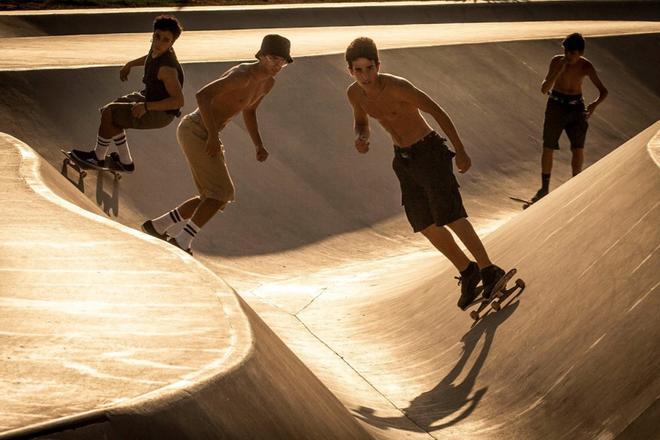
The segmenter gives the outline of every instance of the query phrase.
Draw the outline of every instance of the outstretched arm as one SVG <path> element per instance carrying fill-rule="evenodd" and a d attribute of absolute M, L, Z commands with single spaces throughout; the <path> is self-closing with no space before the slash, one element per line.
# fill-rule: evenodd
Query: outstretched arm
<path fill-rule="evenodd" d="M 442 130 L 448 137 L 456 152 L 456 165 L 461 173 L 466 172 L 471 166 L 471 161 L 465 150 L 464 146 L 452 121 L 448 114 L 432 99 L 427 94 L 420 90 L 410 83 L 406 81 L 401 83 L 401 89 L 402 98 L 416 106 L 420 110 L 431 115 L 436 121 Z"/>
<path fill-rule="evenodd" d="M 140 66 L 144 65 L 146 61 L 147 55 L 133 60 L 128 62 L 124 65 L 120 71 L 120 81 L 126 81 L 132 67 Z"/>
<path fill-rule="evenodd" d="M 364 154 L 368 152 L 369 148 L 370 129 L 369 124 L 368 115 L 359 103 L 356 93 L 358 93 L 357 89 L 352 89 L 349 87 L 347 94 L 349 101 L 353 109 L 355 138 L 354 145 L 358 152 Z"/>
<path fill-rule="evenodd" d="M 593 65 L 589 62 L 587 69 L 588 69 L 587 74 L 592 82 L 597 88 L 599 91 L 599 95 L 596 101 L 590 103 L 587 107 L 587 118 L 589 118 L 593 113 L 598 105 L 604 101 L 608 94 L 608 91 L 600 79 Z"/>

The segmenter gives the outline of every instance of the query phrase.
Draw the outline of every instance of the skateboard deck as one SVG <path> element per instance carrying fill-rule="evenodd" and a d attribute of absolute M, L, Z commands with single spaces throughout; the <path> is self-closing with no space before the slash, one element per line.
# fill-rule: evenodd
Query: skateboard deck
<path fill-rule="evenodd" d="M 510 199 L 514 201 L 519 202 L 523 204 L 523 209 L 526 209 L 534 203 L 532 201 L 516 197 L 509 196 Z"/>
<path fill-rule="evenodd" d="M 87 170 L 92 169 L 100 171 L 110 172 L 113 176 L 116 181 L 120 180 L 122 176 L 120 171 L 116 169 L 108 167 L 102 167 L 90 164 L 86 162 L 78 160 L 76 157 L 71 154 L 71 151 L 67 151 L 63 149 L 59 149 L 65 157 L 64 162 L 65 164 L 70 166 L 80 174 L 81 178 L 85 178 L 87 174 Z"/>
<path fill-rule="evenodd" d="M 501 309 L 501 304 L 514 292 L 518 289 L 524 289 L 525 285 L 524 281 L 518 277 L 512 287 L 507 288 L 508 283 L 518 271 L 515 268 L 507 272 L 496 284 L 493 288 L 493 292 L 488 300 L 481 297 L 481 298 L 472 303 L 472 305 L 479 303 L 479 307 L 475 310 L 470 311 L 470 316 L 476 322 L 488 313 L 481 314 L 482 311 L 490 305 L 492 310 L 496 312 Z"/>

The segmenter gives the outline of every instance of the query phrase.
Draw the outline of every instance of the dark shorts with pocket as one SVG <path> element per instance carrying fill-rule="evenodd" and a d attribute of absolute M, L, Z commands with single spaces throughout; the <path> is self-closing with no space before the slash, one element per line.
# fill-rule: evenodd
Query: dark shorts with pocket
<path fill-rule="evenodd" d="M 409 222 L 416 233 L 432 225 L 443 226 L 467 216 L 459 190 L 459 185 L 453 172 L 453 165 L 452 160 L 455 154 L 449 150 L 444 139 L 435 132 L 431 133 L 408 148 L 399 148 L 395 146 L 395 156 L 393 162 L 393 168 L 399 180 L 402 194 L 402 203 Z"/>
<path fill-rule="evenodd" d="M 547 101 L 543 131 L 543 147 L 551 149 L 559 150 L 559 139 L 563 130 L 565 130 L 570 142 L 571 149 L 584 148 L 588 126 L 586 115 L 586 110 L 581 95 L 566 95 L 553 91 Z"/>
<path fill-rule="evenodd" d="M 120 128 L 127 129 L 156 129 L 164 127 L 170 124 L 176 115 L 165 111 L 155 111 L 149 110 L 140 118 L 136 118 L 132 113 L 132 108 L 135 103 L 145 102 L 145 98 L 143 94 L 139 92 L 134 92 L 118 98 L 102 107 L 99 111 L 103 112 L 106 108 L 111 111 L 113 125 Z"/>

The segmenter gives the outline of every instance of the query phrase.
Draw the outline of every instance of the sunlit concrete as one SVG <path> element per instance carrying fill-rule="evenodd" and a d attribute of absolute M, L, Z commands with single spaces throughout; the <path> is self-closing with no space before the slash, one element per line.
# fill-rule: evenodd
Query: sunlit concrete
<path fill-rule="evenodd" d="M 270 29 L 257 29 L 214 31 L 185 31 L 175 46 L 179 60 L 183 62 L 201 62 L 243 60 L 252 59 L 264 35 L 271 33 L 280 33 L 287 36 L 292 42 L 292 54 L 294 58 L 323 54 L 342 53 L 350 41 L 359 35 L 368 35 L 378 41 L 380 49 L 481 43 L 489 42 L 562 38 L 578 28 L 586 37 L 652 33 L 660 32 L 660 22 L 592 21 L 568 21 L 560 22 L 472 23 L 378 26 Z M 122 65 L 129 60 L 143 56 L 149 45 L 150 33 L 137 34 L 111 34 L 37 37 L 17 37 L 0 39 L 0 69 L 7 70 L 45 68 L 64 68 L 101 65 Z"/>
<path fill-rule="evenodd" d="M 382 51 L 384 68 L 411 78 L 450 111 L 469 145 L 475 167 L 469 175 L 459 177 L 472 218 L 492 231 L 486 242 L 495 258 L 506 266 L 517 266 L 529 286 L 518 301 L 471 330 L 469 317 L 455 307 L 457 291 L 449 264 L 409 232 L 402 216 L 389 164 L 391 147 L 382 130 L 375 129 L 372 153 L 360 158 L 351 150 L 351 120 L 343 92 L 348 80 L 341 55 L 309 57 L 288 67 L 260 112 L 261 127 L 273 151 L 267 167 L 256 168 L 241 123 L 230 124 L 223 134 L 240 199 L 208 227 L 200 238 L 198 258 L 235 289 L 375 438 L 546 438 L 568 434 L 578 438 L 612 438 L 651 406 L 658 393 L 657 313 L 658 173 L 649 148 L 659 128 L 657 124 L 522 215 L 506 195 L 533 192 L 538 176 L 538 134 L 544 98 L 536 89 L 558 41 L 508 43 Z M 5 125 L 28 140 L 54 166 L 60 161 L 57 145 L 82 143 L 93 134 L 97 113 L 79 111 L 99 100 L 98 86 L 110 98 L 117 88 L 115 68 L 54 72 L 6 72 L 18 110 Z M 622 48 L 653 48 L 641 35 L 639 40 L 591 39 L 588 54 L 614 93 L 591 122 L 590 165 L 657 119 L 658 97 L 652 92 L 658 84 L 630 72 Z M 140 171 L 122 181 L 119 212 L 108 215 L 135 228 L 142 218 L 161 212 L 193 189 L 174 141 L 173 126 L 158 133 L 130 133 Z M 227 67 L 226 63 L 187 66 L 187 95 Z M 566 157 L 558 155 L 554 187 L 568 180 Z M 57 86 L 75 82 L 80 88 L 66 108 L 57 104 L 71 94 Z M 26 106 L 51 88 L 48 102 L 36 109 Z M 94 203 L 94 178 L 88 179 L 87 193 Z"/>

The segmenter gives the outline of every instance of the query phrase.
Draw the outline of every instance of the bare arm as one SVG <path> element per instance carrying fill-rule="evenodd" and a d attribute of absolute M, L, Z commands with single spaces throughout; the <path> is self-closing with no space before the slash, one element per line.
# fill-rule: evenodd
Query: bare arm
<path fill-rule="evenodd" d="M 356 150 L 361 153 L 367 153 L 369 148 L 370 129 L 369 124 L 368 115 L 359 103 L 357 95 L 357 89 L 348 88 L 347 93 L 349 101 L 353 109 L 354 121 L 354 131 L 356 136 L 355 143 Z"/>
<path fill-rule="evenodd" d="M 550 63 L 548 72 L 545 78 L 542 83 L 541 88 L 541 92 L 546 95 L 552 88 L 559 75 L 564 71 L 566 66 L 566 62 L 565 57 L 561 56 L 554 56 Z"/>
<path fill-rule="evenodd" d="M 144 56 L 133 60 L 128 62 L 124 65 L 120 71 L 120 81 L 127 81 L 128 77 L 131 67 L 142 66 L 145 64 L 148 55 L 144 55 Z"/>
<path fill-rule="evenodd" d="M 263 99 L 270 91 L 274 84 L 273 80 L 264 94 L 252 105 L 244 109 L 242 113 L 246 128 L 255 147 L 258 161 L 265 161 L 268 156 L 268 153 L 264 146 L 259 132 L 257 119 L 256 115 L 256 111 Z"/>
<path fill-rule="evenodd" d="M 407 81 L 404 81 L 399 84 L 400 90 L 401 98 L 414 105 L 420 110 L 431 115 L 436 121 L 442 130 L 447 136 L 452 144 L 456 152 L 456 165 L 460 173 L 465 173 L 471 166 L 471 161 L 459 136 L 454 124 L 448 114 L 433 100 L 426 94 Z"/>
<path fill-rule="evenodd" d="M 158 79 L 163 82 L 168 93 L 169 97 L 162 100 L 145 103 L 148 109 L 158 111 L 175 110 L 184 106 L 184 96 L 182 92 L 182 87 L 178 79 L 178 73 L 175 68 L 163 66 L 159 68 Z"/>
<path fill-rule="evenodd" d="M 590 62 L 587 67 L 587 74 L 591 81 L 596 86 L 599 91 L 599 95 L 597 100 L 588 105 L 587 110 L 587 117 L 590 117 L 595 110 L 597 106 L 605 100 L 609 92 L 600 79 L 593 65 Z"/>

